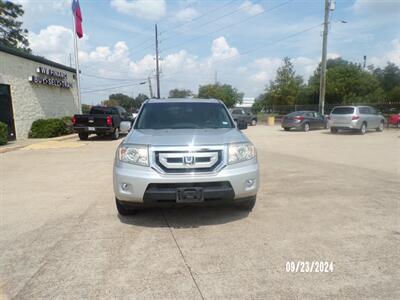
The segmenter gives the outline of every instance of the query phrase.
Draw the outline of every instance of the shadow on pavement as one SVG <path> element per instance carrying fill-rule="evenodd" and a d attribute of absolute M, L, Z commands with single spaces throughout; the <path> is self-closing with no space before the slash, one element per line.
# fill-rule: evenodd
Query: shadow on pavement
<path fill-rule="evenodd" d="M 89 142 L 106 141 L 114 141 L 111 137 L 106 135 L 104 136 L 98 136 L 93 134 L 92 136 L 91 134 L 87 140 L 82 140 L 82 141 L 78 138 L 77 137 L 76 141 L 81 142 Z M 119 140 L 121 140 L 126 137 L 127 134 L 123 134 L 121 133 L 118 139 Z"/>
<path fill-rule="evenodd" d="M 335 135 L 352 136 L 356 135 L 360 136 L 361 135 L 359 131 L 355 130 L 342 130 L 336 133 L 332 133 L 329 131 L 325 131 L 320 133 L 322 134 Z M 382 133 L 375 130 L 368 130 L 365 135 L 376 134 L 380 134 Z"/>
<path fill-rule="evenodd" d="M 117 215 L 122 223 L 132 225 L 146 227 L 161 227 L 184 228 L 196 228 L 204 226 L 224 224 L 236 221 L 245 218 L 249 215 L 249 211 L 244 211 L 237 207 L 231 206 L 205 207 L 195 207 L 190 207 L 153 208 L 144 209 L 136 212 L 130 216 L 125 216 Z"/>

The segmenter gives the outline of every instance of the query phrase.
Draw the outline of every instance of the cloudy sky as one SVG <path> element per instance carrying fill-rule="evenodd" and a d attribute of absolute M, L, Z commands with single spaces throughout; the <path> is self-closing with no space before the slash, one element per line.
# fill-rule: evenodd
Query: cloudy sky
<path fill-rule="evenodd" d="M 215 76 L 219 82 L 232 84 L 249 97 L 255 97 L 262 92 L 269 80 L 273 79 L 276 70 L 285 56 L 291 57 L 297 72 L 307 78 L 314 70 L 320 59 L 322 39 L 321 35 L 324 9 L 323 0 L 173 0 L 80 0 L 83 17 L 84 38 L 79 41 L 79 57 L 81 66 L 83 103 L 96 103 L 107 98 L 110 93 L 121 92 L 134 96 L 141 92 L 148 94 L 148 85 L 137 85 L 150 75 L 155 89 L 154 24 L 158 24 L 160 36 L 161 78 L 161 96 L 167 96 L 170 89 L 183 88 L 197 92 L 198 85 L 215 82 Z M 339 57 L 360 63 L 367 54 L 367 64 L 382 66 L 391 61 L 400 65 L 400 0 L 336 0 L 336 8 L 331 15 L 328 49 L 328 57 Z M 70 55 L 73 51 L 71 0 L 13 0 L 23 5 L 25 10 L 24 25 L 29 31 L 29 39 L 33 53 L 64 64 L 70 65 Z"/>

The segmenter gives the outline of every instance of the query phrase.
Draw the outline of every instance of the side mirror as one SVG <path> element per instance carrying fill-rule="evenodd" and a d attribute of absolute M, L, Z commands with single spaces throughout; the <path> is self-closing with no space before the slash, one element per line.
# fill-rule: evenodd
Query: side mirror
<path fill-rule="evenodd" d="M 248 127 L 246 122 L 240 121 L 237 123 L 237 128 L 240 130 L 248 129 L 246 128 Z"/>
<path fill-rule="evenodd" d="M 120 128 L 121 132 L 126 133 L 127 133 L 131 130 L 132 124 L 132 122 L 128 121 L 122 121 L 120 124 Z"/>

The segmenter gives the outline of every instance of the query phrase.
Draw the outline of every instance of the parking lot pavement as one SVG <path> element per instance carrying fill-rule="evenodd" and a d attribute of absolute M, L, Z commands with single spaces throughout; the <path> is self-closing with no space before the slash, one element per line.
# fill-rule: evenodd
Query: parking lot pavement
<path fill-rule="evenodd" d="M 34 299 L 41 298 L 57 298 L 82 299 L 86 298 L 173 299 L 316 298 L 322 297 L 399 299 L 400 262 L 399 159 L 400 130 L 363 135 L 347 134 L 330 135 L 328 131 L 284 132 L 278 127 L 269 127 L 260 125 L 244 131 L 257 146 L 261 170 L 261 187 L 255 209 L 250 214 L 228 207 L 195 209 L 190 208 L 143 211 L 132 217 L 118 217 L 114 205 L 112 186 L 112 162 L 118 141 L 96 139 L 83 142 L 73 140 L 68 142 L 68 147 L 43 147 L 26 149 L 0 154 L 1 179 L 0 230 L 0 298 Z M 287 273 L 285 267 L 287 261 L 333 261 L 333 273 Z M 69 143 L 80 144 L 76 148 Z"/>

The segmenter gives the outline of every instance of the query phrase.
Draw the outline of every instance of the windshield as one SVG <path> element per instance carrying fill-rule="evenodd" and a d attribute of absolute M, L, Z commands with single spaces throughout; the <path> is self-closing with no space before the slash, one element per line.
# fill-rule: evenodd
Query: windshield
<path fill-rule="evenodd" d="M 234 125 L 231 120 L 225 107 L 221 103 L 177 102 L 168 102 L 164 103 L 146 103 L 138 118 L 135 128 L 140 129 L 194 129 L 211 128 L 215 129 L 222 128 L 234 128 Z"/>
<path fill-rule="evenodd" d="M 354 108 L 352 107 L 338 107 L 334 109 L 333 108 L 332 114 L 353 114 L 354 112 Z"/>

